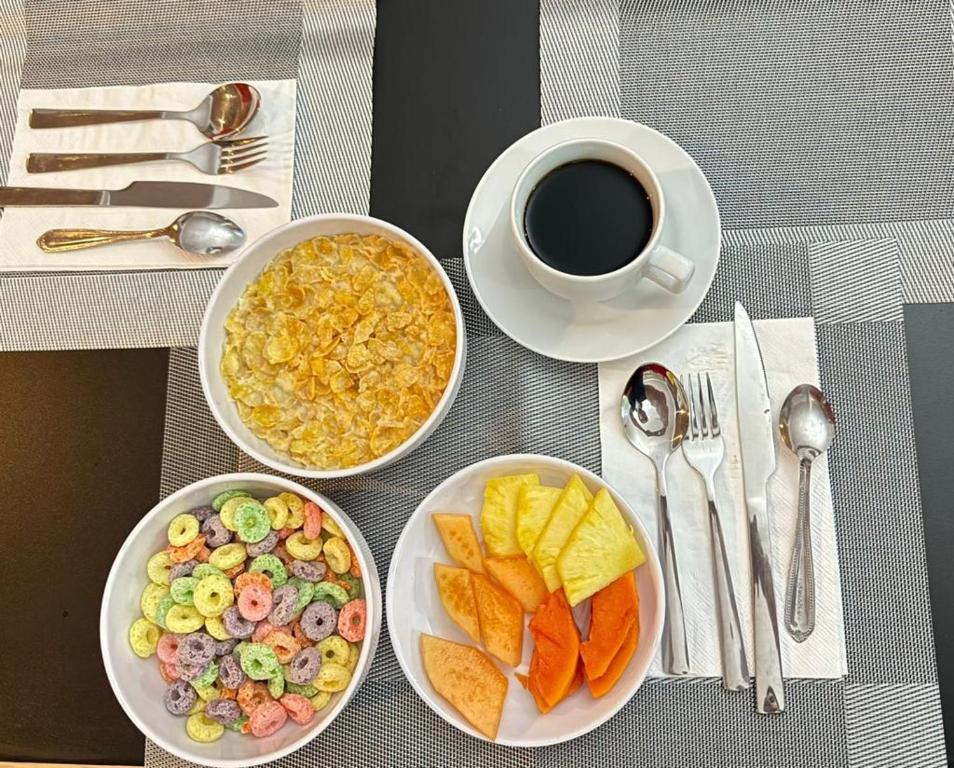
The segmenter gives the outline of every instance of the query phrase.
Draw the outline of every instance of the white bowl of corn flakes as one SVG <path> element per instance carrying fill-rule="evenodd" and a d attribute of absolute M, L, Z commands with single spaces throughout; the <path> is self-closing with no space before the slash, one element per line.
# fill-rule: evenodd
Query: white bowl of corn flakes
<path fill-rule="evenodd" d="M 416 447 L 438 426 L 454 402 L 463 374 L 466 344 L 462 312 L 450 279 L 431 252 L 408 233 L 380 219 L 350 214 L 323 214 L 291 222 L 260 238 L 229 268 L 210 299 L 199 338 L 199 367 L 203 390 L 211 410 L 223 430 L 244 452 L 275 470 L 302 477 L 337 478 L 373 471 L 392 463 Z"/>

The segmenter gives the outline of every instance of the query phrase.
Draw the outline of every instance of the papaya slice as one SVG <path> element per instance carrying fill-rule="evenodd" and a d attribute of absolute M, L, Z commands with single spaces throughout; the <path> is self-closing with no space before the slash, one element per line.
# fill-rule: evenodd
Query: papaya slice
<path fill-rule="evenodd" d="M 638 646 L 638 638 L 639 630 L 637 621 L 628 632 L 622 645 L 613 658 L 603 675 L 594 679 L 588 679 L 589 690 L 594 698 L 598 698 L 609 692 L 622 676 Z"/>
<path fill-rule="evenodd" d="M 633 570 L 628 572 L 597 592 L 592 598 L 589 637 L 581 646 L 580 650 L 588 679 L 596 679 L 604 674 L 626 639 L 628 632 L 638 617 L 638 597 Z"/>
<path fill-rule="evenodd" d="M 578 670 L 580 638 L 568 603 L 562 590 L 556 590 L 539 607 L 529 625 L 530 631 L 534 639 L 534 649 L 529 670 L 529 689 L 536 700 L 541 712 L 549 711 L 565 697 L 570 689 Z"/>

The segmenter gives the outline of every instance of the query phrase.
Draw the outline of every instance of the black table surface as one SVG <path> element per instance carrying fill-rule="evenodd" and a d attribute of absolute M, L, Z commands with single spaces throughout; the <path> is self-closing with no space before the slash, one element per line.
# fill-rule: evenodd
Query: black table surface
<path fill-rule="evenodd" d="M 116 704 L 103 672 L 98 646 L 98 613 L 102 589 L 112 558 L 131 527 L 158 500 L 167 360 L 167 350 L 0 353 L 0 462 L 4 488 L 0 564 L 4 614 L 0 623 L 0 760 L 135 764 L 143 761 L 143 738 Z M 380 0 L 378 7 L 374 83 L 374 119 L 371 213 L 409 229 L 441 257 L 458 256 L 464 212 L 472 190 L 492 159 L 515 139 L 539 125 L 538 3 L 491 0 L 466 5 L 435 0 Z M 908 305 L 905 314 L 917 445 L 897 445 L 897 450 L 917 450 L 940 679 L 947 729 L 954 723 L 954 594 L 947 586 L 954 578 L 954 516 L 949 511 L 954 492 L 954 475 L 948 467 L 954 433 L 954 412 L 946 401 L 954 379 L 954 305 Z"/>

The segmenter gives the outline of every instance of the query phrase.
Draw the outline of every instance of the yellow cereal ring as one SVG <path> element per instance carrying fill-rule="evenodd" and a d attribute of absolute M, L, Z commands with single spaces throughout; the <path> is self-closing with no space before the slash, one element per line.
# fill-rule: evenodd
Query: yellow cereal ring
<path fill-rule="evenodd" d="M 249 497 L 243 496 L 232 498 L 226 501 L 222 506 L 219 513 L 220 520 L 227 529 L 233 532 L 237 530 L 234 519 L 236 511 L 240 505 L 250 500 Z"/>
<path fill-rule="evenodd" d="M 205 743 L 213 742 L 219 739 L 224 733 L 224 726 L 207 717 L 204 712 L 198 712 L 189 716 L 186 723 L 186 730 L 189 737 L 195 741 Z"/>
<path fill-rule="evenodd" d="M 271 528 L 274 530 L 280 530 L 286 526 L 290 513 L 288 506 L 284 500 L 279 497 L 273 497 L 265 500 L 263 504 L 269 516 Z"/>
<path fill-rule="evenodd" d="M 217 548 L 210 554 L 209 561 L 210 564 L 224 571 L 232 568 L 244 562 L 248 555 L 245 544 L 240 542 L 234 542 Z"/>
<path fill-rule="evenodd" d="M 303 500 L 294 494 L 288 492 L 284 492 L 279 494 L 278 498 L 285 502 L 289 510 L 289 517 L 284 527 L 295 528 L 300 528 L 304 523 L 304 504 Z"/>
<path fill-rule="evenodd" d="M 321 539 L 317 539 L 311 540 L 306 538 L 303 532 L 299 531 L 286 538 L 285 547 L 287 551 L 293 558 L 304 561 L 312 561 L 318 558 L 322 552 L 322 543 Z"/>
<path fill-rule="evenodd" d="M 153 555 L 147 562 L 147 573 L 151 581 L 157 584 L 165 586 L 169 586 L 169 573 L 173 565 L 173 563 L 169 555 L 166 551 L 160 551 Z"/>
<path fill-rule="evenodd" d="M 221 688 L 214 684 L 210 685 L 202 686 L 193 685 L 194 688 L 200 699 L 206 702 L 215 700 L 222 697 L 222 693 Z"/>
<path fill-rule="evenodd" d="M 172 546 L 184 546 L 194 540 L 199 533 L 199 522 L 195 516 L 188 514 L 181 514 L 172 519 L 168 527 L 167 534 L 169 542 Z"/>
<path fill-rule="evenodd" d="M 209 634 L 215 639 L 221 641 L 231 639 L 231 635 L 226 629 L 223 621 L 220 616 L 208 616 L 205 620 L 205 627 Z"/>
<path fill-rule="evenodd" d="M 347 669 L 353 674 L 357 665 L 360 655 L 360 646 L 355 644 L 349 644 L 350 648 L 350 653 L 347 665 Z"/>
<path fill-rule="evenodd" d="M 346 541 L 339 537 L 333 537 L 324 542 L 323 551 L 327 565 L 335 574 L 342 574 L 347 572 L 351 567 L 351 552 Z"/>
<path fill-rule="evenodd" d="M 155 652 L 161 635 L 161 630 L 157 625 L 145 618 L 138 618 L 131 626 L 129 632 L 129 642 L 135 654 L 141 658 L 147 658 Z"/>
<path fill-rule="evenodd" d="M 187 634 L 196 631 L 202 627 L 204 623 L 204 618 L 194 606 L 177 604 L 170 607 L 165 617 L 165 624 L 169 631 L 178 634 Z"/>
<path fill-rule="evenodd" d="M 140 601 L 140 607 L 142 612 L 146 619 L 157 624 L 159 623 L 157 617 L 159 604 L 165 596 L 170 594 L 169 588 L 151 581 L 145 588 L 142 593 Z"/>
<path fill-rule="evenodd" d="M 195 702 L 186 715 L 192 715 L 200 712 L 204 712 L 205 709 L 206 701 L 200 697 L 197 697 Z"/>
<path fill-rule="evenodd" d="M 323 662 L 319 671 L 311 684 L 318 690 L 332 693 L 341 691 L 345 689 L 350 681 L 352 676 L 351 672 L 345 667 L 339 664 L 329 663 Z"/>
<path fill-rule="evenodd" d="M 334 536 L 342 538 L 347 538 L 344 532 L 338 524 L 327 512 L 323 511 L 322 514 L 322 529 L 329 532 Z"/>
<path fill-rule="evenodd" d="M 310 701 L 315 711 L 319 711 L 329 704 L 331 697 L 331 693 L 327 691 L 320 691 L 310 698 Z"/>
<path fill-rule="evenodd" d="M 204 617 L 219 616 L 234 603 L 234 593 L 231 582 L 227 577 L 215 575 L 209 575 L 199 581 L 195 588 L 193 595 L 193 601 L 195 609 Z"/>
<path fill-rule="evenodd" d="M 321 640 L 318 644 L 318 648 L 322 659 L 322 663 L 329 663 L 338 664 L 347 668 L 351 653 L 350 644 L 340 636 L 333 635 Z"/>

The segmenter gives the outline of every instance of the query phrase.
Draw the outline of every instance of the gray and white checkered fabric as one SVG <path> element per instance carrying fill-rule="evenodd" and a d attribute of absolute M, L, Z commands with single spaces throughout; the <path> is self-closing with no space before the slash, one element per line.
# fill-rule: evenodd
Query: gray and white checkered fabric
<path fill-rule="evenodd" d="M 73 0 L 0 0 L 0 180 L 5 179 L 18 89 L 139 84 L 172 80 L 221 82 L 226 80 L 298 78 L 299 98 L 294 196 L 295 217 L 326 211 L 368 212 L 370 182 L 373 42 L 376 14 L 373 0 L 209 0 L 179 3 L 127 0 L 92 2 Z M 221 269 L 181 271 L 15 274 L 0 276 L 0 350 L 68 349 L 195 345 L 201 318 Z M 334 184 L 318 184 L 318 179 L 334 178 Z"/>

